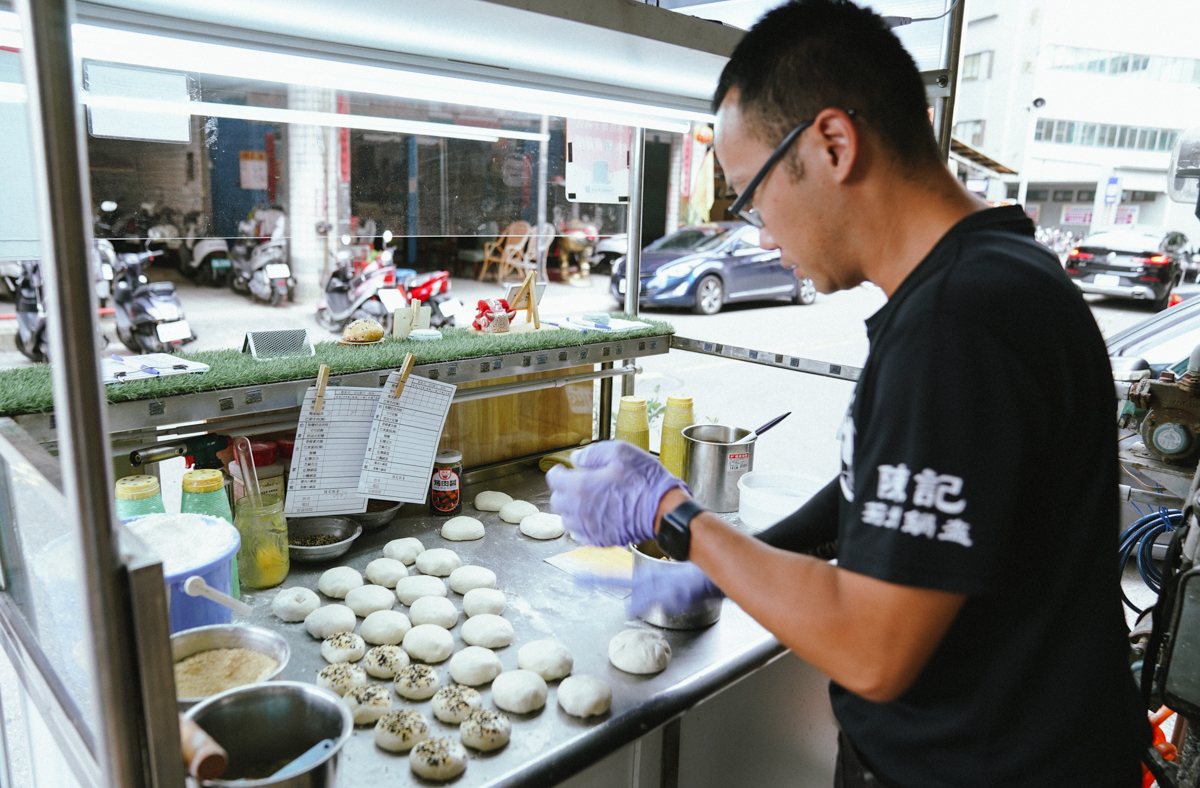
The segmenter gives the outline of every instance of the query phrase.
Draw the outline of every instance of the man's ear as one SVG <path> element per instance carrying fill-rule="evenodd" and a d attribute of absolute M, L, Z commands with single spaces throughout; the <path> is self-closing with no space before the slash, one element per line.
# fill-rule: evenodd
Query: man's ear
<path fill-rule="evenodd" d="M 823 159 L 830 167 L 833 178 L 840 182 L 848 179 L 859 154 L 860 137 L 852 119 L 848 113 L 841 109 L 827 108 L 817 115 L 813 125 L 813 131 L 816 143 L 821 146 Z"/>

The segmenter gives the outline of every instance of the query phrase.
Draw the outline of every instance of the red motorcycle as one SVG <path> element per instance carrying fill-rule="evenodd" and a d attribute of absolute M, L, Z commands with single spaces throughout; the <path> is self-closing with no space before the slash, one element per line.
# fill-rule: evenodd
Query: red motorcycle
<path fill-rule="evenodd" d="M 318 302 L 316 319 L 319 325 L 332 332 L 340 332 L 348 323 L 358 319 L 372 319 L 384 326 L 386 334 L 391 332 L 392 317 L 379 296 L 381 290 L 394 290 L 401 294 L 406 305 L 418 300 L 432 308 L 430 325 L 435 328 L 454 325 L 450 277 L 448 271 L 437 271 L 419 274 L 413 269 L 395 267 L 393 260 L 393 249 L 389 248 L 364 266 L 359 274 L 354 274 L 355 266 L 348 251 L 339 253 L 338 264 L 326 283 L 323 295 Z"/>

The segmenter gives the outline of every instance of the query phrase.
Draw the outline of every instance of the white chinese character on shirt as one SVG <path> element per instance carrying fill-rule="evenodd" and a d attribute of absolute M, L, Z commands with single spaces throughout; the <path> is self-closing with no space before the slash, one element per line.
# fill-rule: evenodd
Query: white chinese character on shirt
<path fill-rule="evenodd" d="M 898 506 L 893 506 L 889 508 L 887 504 L 875 501 L 864 503 L 862 518 L 862 522 L 869 525 L 891 529 L 899 528 L 903 512 L 902 508 Z"/>
<path fill-rule="evenodd" d="M 946 496 L 958 496 L 963 490 L 963 478 L 945 474 L 940 475 L 932 469 L 927 468 L 914 477 L 915 487 L 913 497 L 914 505 L 936 509 L 947 514 L 961 514 L 967 505 L 966 500 L 947 501 Z"/>
<path fill-rule="evenodd" d="M 903 516 L 904 523 L 900 530 L 905 533 L 917 536 L 925 536 L 932 539 L 937 533 L 937 519 L 935 514 L 913 510 L 909 510 Z"/>
<path fill-rule="evenodd" d="M 904 503 L 907 499 L 907 488 L 910 476 L 910 472 L 904 463 L 896 466 L 885 465 L 878 466 L 878 473 L 877 496 L 882 499 L 898 503 Z"/>
<path fill-rule="evenodd" d="M 957 543 L 965 547 L 970 547 L 974 544 L 970 536 L 970 525 L 962 520 L 957 518 L 947 521 L 942 527 L 941 532 L 937 535 L 937 539 L 944 541 L 949 541 Z"/>

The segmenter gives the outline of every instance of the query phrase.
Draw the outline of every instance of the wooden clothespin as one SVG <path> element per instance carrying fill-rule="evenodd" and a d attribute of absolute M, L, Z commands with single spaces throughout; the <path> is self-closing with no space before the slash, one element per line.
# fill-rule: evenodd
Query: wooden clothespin
<path fill-rule="evenodd" d="M 420 329 L 426 329 L 430 328 L 432 309 L 428 306 L 422 306 L 421 300 L 413 300 L 413 319 L 414 327 Z"/>
<path fill-rule="evenodd" d="M 529 317 L 531 314 L 535 329 L 540 329 L 540 320 L 537 301 L 537 271 L 531 271 L 528 277 L 529 287 L 527 318 L 528 323 Z"/>
<path fill-rule="evenodd" d="M 330 374 L 330 369 L 328 365 L 321 364 L 317 378 L 316 389 L 316 395 L 312 411 L 314 415 L 318 415 L 322 412 L 324 398 Z"/>
<path fill-rule="evenodd" d="M 407 353 L 400 369 L 400 377 L 396 385 L 393 395 L 394 398 L 399 398 L 410 375 L 416 358 L 411 353 Z"/>

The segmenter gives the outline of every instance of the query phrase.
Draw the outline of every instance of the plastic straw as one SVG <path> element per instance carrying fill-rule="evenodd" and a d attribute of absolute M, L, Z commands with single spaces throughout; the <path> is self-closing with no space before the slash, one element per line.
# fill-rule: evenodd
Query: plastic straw
<path fill-rule="evenodd" d="M 238 437 L 235 441 L 235 450 L 244 488 L 252 506 L 257 507 L 261 506 L 260 490 L 249 440 L 245 437 Z"/>

